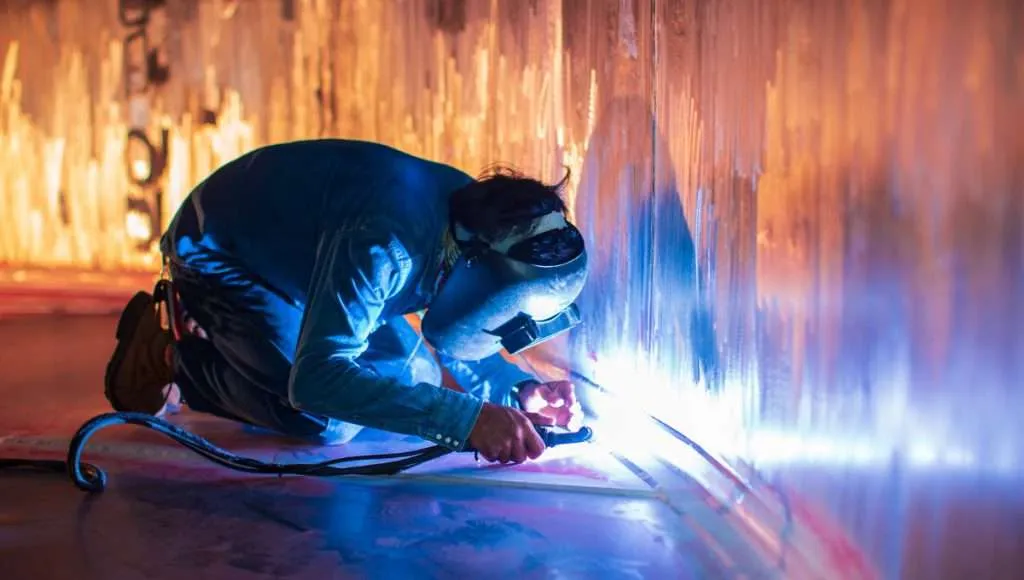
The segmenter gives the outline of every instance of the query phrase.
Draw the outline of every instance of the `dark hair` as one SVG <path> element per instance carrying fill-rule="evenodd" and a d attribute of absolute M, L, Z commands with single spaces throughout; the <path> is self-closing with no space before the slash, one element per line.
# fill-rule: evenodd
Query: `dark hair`
<path fill-rule="evenodd" d="M 524 175 L 512 168 L 505 166 L 493 166 L 484 171 L 475 181 L 454 192 L 450 200 L 450 214 L 452 220 L 485 239 L 493 239 L 503 236 L 528 223 L 533 219 L 556 210 L 565 214 L 567 210 L 561 194 L 569 180 L 570 174 L 567 168 L 565 176 L 558 182 L 550 185 Z"/>

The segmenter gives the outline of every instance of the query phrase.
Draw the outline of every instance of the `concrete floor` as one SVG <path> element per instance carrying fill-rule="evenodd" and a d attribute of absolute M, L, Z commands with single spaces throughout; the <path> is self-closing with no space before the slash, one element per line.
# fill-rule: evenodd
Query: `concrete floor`
<path fill-rule="evenodd" d="M 0 574 L 4 579 L 121 578 L 479 578 L 760 578 L 781 576 L 735 526 L 719 515 L 712 501 L 680 473 L 672 502 L 665 501 L 663 487 L 638 476 L 630 461 L 591 445 L 552 449 L 540 462 L 514 467 L 477 466 L 470 455 L 450 456 L 395 478 L 312 479 L 247 476 L 215 467 L 157 435 L 135 427 L 117 427 L 96 435 L 85 457 L 108 472 L 110 482 L 104 494 L 91 496 L 76 490 L 64 476 L 17 472 L 0 473 Z M 48 316 L 0 319 L 0 374 L 0 456 L 62 457 L 70 435 L 89 417 L 109 410 L 102 394 L 102 371 L 113 343 L 113 317 Z M 186 411 L 173 420 L 235 452 L 266 459 L 307 461 L 341 455 L 422 445 L 420 441 L 371 432 L 346 447 L 318 448 L 244 430 L 238 425 Z"/>

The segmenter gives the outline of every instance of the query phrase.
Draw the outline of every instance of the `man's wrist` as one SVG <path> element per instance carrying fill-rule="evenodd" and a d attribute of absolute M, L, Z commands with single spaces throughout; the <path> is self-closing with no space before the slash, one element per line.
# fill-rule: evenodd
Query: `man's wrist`
<path fill-rule="evenodd" d="M 542 384 L 541 382 L 535 379 L 526 379 L 528 380 L 521 381 L 512 386 L 509 393 L 510 399 L 508 406 L 516 408 L 522 412 L 523 408 L 521 400 L 521 393 L 529 386 Z"/>

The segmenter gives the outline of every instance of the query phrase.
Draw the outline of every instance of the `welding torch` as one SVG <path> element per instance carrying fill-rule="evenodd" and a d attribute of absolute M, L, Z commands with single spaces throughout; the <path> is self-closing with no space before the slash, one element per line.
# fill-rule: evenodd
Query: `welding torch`
<path fill-rule="evenodd" d="M 592 438 L 593 432 L 591 428 L 585 426 L 576 431 L 561 432 L 544 426 L 535 425 L 535 428 L 543 441 L 546 447 L 549 448 L 561 445 L 582 443 L 587 442 Z"/>
<path fill-rule="evenodd" d="M 544 443 L 546 449 L 562 445 L 584 443 L 590 441 L 593 435 L 593 430 L 589 427 L 585 426 L 576 431 L 557 431 L 552 428 L 535 424 L 534 427 L 540 437 Z M 470 446 L 466 446 L 462 451 L 476 454 L 479 452 Z"/>

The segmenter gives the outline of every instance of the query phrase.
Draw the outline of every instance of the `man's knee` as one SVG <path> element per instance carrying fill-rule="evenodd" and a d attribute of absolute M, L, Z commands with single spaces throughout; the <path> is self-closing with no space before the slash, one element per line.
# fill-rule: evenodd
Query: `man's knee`
<path fill-rule="evenodd" d="M 324 445 L 342 445 L 348 443 L 358 435 L 365 427 L 351 423 L 332 418 L 327 419 L 327 426 L 319 436 L 319 442 Z"/>
<path fill-rule="evenodd" d="M 403 317 L 397 317 L 390 320 L 370 336 L 368 350 L 359 358 L 359 363 L 374 369 L 380 375 L 389 377 L 405 384 L 429 383 L 440 386 L 442 378 L 441 367 L 431 351 L 424 343 L 420 336 Z"/>
<path fill-rule="evenodd" d="M 420 383 L 426 383 L 434 385 L 441 385 L 442 379 L 442 371 L 436 359 L 426 348 L 421 346 L 411 357 L 409 362 L 407 375 L 402 377 L 407 384 L 414 385 Z"/>

